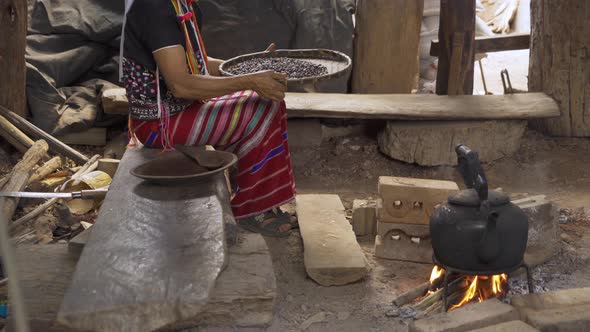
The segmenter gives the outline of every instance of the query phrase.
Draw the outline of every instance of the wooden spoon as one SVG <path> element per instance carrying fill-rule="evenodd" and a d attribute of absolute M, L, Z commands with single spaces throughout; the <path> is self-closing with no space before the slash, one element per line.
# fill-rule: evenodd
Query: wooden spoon
<path fill-rule="evenodd" d="M 224 165 L 225 161 L 223 158 L 221 158 L 213 152 L 205 150 L 205 147 L 193 147 L 181 145 L 175 145 L 174 148 L 181 153 L 197 162 L 200 166 L 204 167 L 210 170 L 218 169 Z"/>

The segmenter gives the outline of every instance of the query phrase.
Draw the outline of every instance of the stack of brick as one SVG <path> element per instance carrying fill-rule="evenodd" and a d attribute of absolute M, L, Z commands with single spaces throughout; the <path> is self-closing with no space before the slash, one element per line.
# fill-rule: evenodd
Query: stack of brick
<path fill-rule="evenodd" d="M 446 201 L 449 195 L 459 189 L 455 182 L 447 181 L 407 178 L 393 177 L 379 177 L 378 189 L 382 200 L 377 209 L 377 219 L 375 247 L 375 256 L 382 258 L 428 263 L 432 262 L 432 251 L 429 228 L 430 216 L 437 205 Z"/>

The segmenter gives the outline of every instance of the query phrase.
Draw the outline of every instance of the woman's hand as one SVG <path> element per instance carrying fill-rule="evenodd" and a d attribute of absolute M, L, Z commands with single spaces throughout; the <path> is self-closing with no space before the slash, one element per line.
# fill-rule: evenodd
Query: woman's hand
<path fill-rule="evenodd" d="M 287 77 L 286 74 L 278 73 L 271 71 L 263 71 L 261 72 L 245 75 L 248 79 L 250 81 L 251 89 L 258 93 L 261 97 L 269 99 L 276 101 L 282 101 L 285 97 L 285 93 L 287 89 L 286 82 Z"/>

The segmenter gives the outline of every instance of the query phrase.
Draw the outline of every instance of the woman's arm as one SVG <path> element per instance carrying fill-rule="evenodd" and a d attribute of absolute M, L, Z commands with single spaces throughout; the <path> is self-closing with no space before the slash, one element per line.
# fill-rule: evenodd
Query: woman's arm
<path fill-rule="evenodd" d="M 208 70 L 210 75 L 215 76 L 221 76 L 221 74 L 219 70 L 219 66 L 223 63 L 223 60 L 217 59 L 212 57 L 208 57 Z"/>
<path fill-rule="evenodd" d="M 277 101 L 284 99 L 286 88 L 286 75 L 269 71 L 245 75 L 230 77 L 218 77 L 198 75 L 193 75 L 187 72 L 185 53 L 183 46 L 176 46 L 161 49 L 153 53 L 156 62 L 164 78 L 169 89 L 175 97 L 180 98 L 194 100 L 203 100 L 221 96 L 243 90 L 253 90 L 265 98 Z"/>

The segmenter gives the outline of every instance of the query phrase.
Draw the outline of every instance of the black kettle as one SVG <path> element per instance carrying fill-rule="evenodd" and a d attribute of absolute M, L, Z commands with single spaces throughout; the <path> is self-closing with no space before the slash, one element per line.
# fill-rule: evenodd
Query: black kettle
<path fill-rule="evenodd" d="M 507 195 L 498 191 L 488 191 L 488 184 L 477 153 L 461 143 L 456 148 L 458 159 L 458 167 L 467 188 L 450 196 L 447 202 L 435 208 L 430 221 L 430 230 L 435 264 L 466 274 L 493 275 L 514 271 L 522 265 L 528 237 L 528 218 L 519 207 L 511 203 Z"/>

